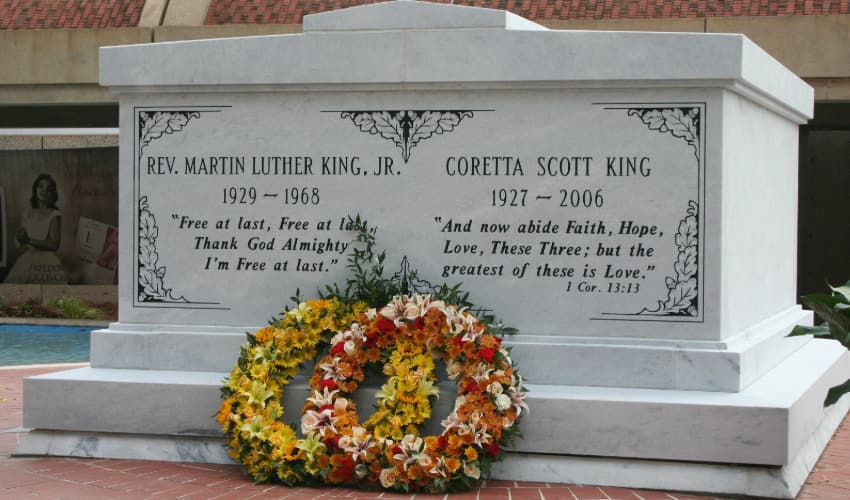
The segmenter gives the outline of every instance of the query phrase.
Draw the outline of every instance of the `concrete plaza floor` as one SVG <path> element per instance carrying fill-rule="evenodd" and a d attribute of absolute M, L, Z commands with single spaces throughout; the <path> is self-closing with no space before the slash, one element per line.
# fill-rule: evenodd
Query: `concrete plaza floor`
<path fill-rule="evenodd" d="M 74 365 L 41 365 L 25 367 L 0 367 L 0 499 L 46 498 L 55 499 L 248 499 L 270 499 L 275 498 L 298 499 L 331 498 L 387 499 L 428 498 L 516 500 L 589 500 L 594 499 L 617 500 L 676 500 L 715 498 L 690 494 L 599 486 L 503 481 L 486 481 L 475 492 L 453 495 L 406 495 L 339 488 L 291 488 L 280 486 L 252 484 L 236 465 L 221 465 L 102 459 L 66 458 L 36 458 L 10 457 L 17 443 L 25 437 L 27 430 L 22 428 L 22 381 L 24 377 L 66 369 Z M 799 499 L 850 499 L 850 416 L 839 428 L 799 495 Z"/>

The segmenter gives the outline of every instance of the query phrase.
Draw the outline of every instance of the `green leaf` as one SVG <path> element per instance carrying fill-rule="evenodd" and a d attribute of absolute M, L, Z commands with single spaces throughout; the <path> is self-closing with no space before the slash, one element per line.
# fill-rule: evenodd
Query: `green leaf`
<path fill-rule="evenodd" d="M 800 325 L 796 325 L 788 336 L 796 336 L 807 335 L 824 336 L 830 334 L 829 328 L 824 325 L 820 325 L 812 327 L 808 326 Z"/>
<path fill-rule="evenodd" d="M 838 287 L 834 287 L 830 286 L 830 290 L 831 289 L 835 295 L 836 294 L 840 295 L 845 303 L 850 303 L 850 280 L 845 285 Z"/>
<path fill-rule="evenodd" d="M 842 341 L 850 331 L 850 317 L 840 311 L 835 311 L 831 304 L 812 302 L 810 306 L 823 321 L 827 323 L 832 334 L 836 340 Z"/>
<path fill-rule="evenodd" d="M 801 302 L 808 307 L 812 308 L 816 305 L 823 304 L 821 305 L 826 305 L 831 308 L 840 303 L 840 299 L 832 295 L 826 294 L 809 294 L 801 297 Z"/>
<path fill-rule="evenodd" d="M 824 406 L 830 406 L 838 401 L 842 396 L 850 391 L 850 379 L 844 382 L 844 383 L 834 387 L 830 388 L 828 392 L 824 402 Z"/>

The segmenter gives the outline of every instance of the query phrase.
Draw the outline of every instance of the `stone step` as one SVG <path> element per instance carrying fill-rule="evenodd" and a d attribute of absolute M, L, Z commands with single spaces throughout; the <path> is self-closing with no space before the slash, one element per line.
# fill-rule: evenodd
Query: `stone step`
<path fill-rule="evenodd" d="M 811 339 L 807 337 L 786 337 L 794 324 L 811 324 L 811 313 L 794 305 L 722 342 L 620 338 L 603 339 L 577 336 L 540 336 L 527 333 L 507 338 L 505 344 L 513 348 L 513 359 L 521 361 L 520 370 L 527 379 L 537 383 L 558 385 L 567 380 L 571 385 L 737 392 L 756 380 Z M 91 365 L 95 368 L 229 372 L 238 356 L 240 347 L 246 340 L 246 332 L 255 332 L 257 326 L 227 327 L 112 323 L 108 329 L 93 331 L 91 346 Z M 611 359 L 617 359 L 617 369 L 598 369 Z"/>
<path fill-rule="evenodd" d="M 240 347 L 246 340 L 246 332 L 253 332 L 255 327 L 217 327 L 201 326 L 185 327 L 165 325 L 143 325 L 120 323 L 112 323 L 108 329 L 93 331 L 91 339 L 91 365 L 95 368 L 131 369 L 144 370 L 189 370 L 201 372 L 230 372 L 238 356 Z"/>
<path fill-rule="evenodd" d="M 613 388 L 581 386 L 529 384 L 528 402 L 532 412 L 521 422 L 524 438 L 517 443 L 517 451 L 556 454 L 781 466 L 791 462 L 826 414 L 821 404 L 828 388 L 850 378 L 850 354 L 835 341 L 813 340 L 741 393 Z M 24 382 L 24 427 L 56 431 L 218 437 L 220 430 L 214 418 L 219 406 L 219 387 L 227 372 L 201 372 L 84 368 L 26 378 Z M 289 422 L 297 421 L 307 393 L 303 378 L 289 385 L 283 399 Z M 453 404 L 454 384 L 444 381 L 429 429 L 434 432 Z M 371 405 L 376 385 L 356 393 L 362 419 Z"/>

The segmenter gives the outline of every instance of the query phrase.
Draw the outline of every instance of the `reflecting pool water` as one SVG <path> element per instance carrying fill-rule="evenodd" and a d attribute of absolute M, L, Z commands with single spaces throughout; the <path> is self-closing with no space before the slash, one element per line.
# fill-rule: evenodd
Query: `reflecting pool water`
<path fill-rule="evenodd" d="M 0 366 L 56 363 L 89 362 L 90 336 L 90 331 L 97 328 L 86 326 L 54 326 L 32 325 L 0 325 Z"/>

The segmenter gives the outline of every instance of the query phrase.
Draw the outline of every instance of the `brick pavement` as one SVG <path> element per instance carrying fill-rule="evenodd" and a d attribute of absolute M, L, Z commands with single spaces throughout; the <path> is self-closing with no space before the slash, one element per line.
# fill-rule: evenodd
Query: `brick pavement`
<path fill-rule="evenodd" d="M 337 488 L 288 488 L 283 486 L 253 485 L 241 472 L 238 466 L 102 459 L 64 458 L 14 458 L 10 456 L 17 443 L 25 434 L 22 425 L 22 379 L 27 376 L 67 369 L 69 365 L 41 366 L 35 367 L 0 367 L 0 499 L 40 498 L 61 499 L 248 499 L 309 499 L 322 498 L 373 499 L 448 498 L 452 500 L 482 499 L 529 500 L 693 500 L 713 498 L 679 493 L 607 487 L 504 481 L 485 481 L 479 489 L 466 494 L 446 495 L 406 495 Z M 850 498 L 850 418 L 846 418 L 840 427 L 799 496 L 801 500 Z"/>

